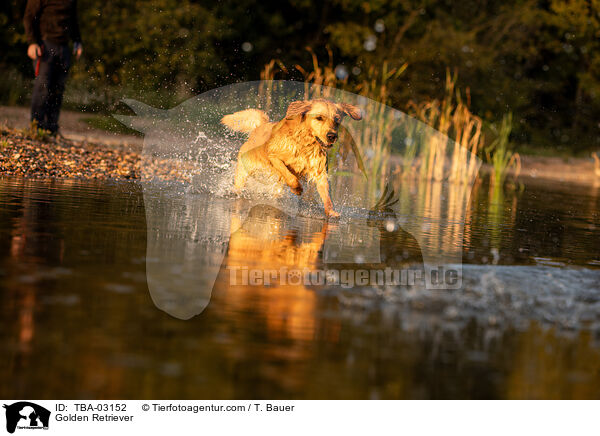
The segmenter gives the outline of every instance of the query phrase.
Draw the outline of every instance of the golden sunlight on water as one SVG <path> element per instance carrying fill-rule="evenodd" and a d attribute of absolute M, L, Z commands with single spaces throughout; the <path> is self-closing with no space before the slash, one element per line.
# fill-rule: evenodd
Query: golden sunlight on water
<path fill-rule="evenodd" d="M 226 262 L 227 267 L 240 283 L 243 279 L 241 268 L 278 272 L 285 268 L 298 270 L 315 269 L 327 234 L 328 224 L 323 222 L 316 231 L 303 235 L 305 240 L 298 240 L 298 232 L 285 226 L 287 217 L 282 212 L 269 206 L 257 206 L 251 210 L 245 223 L 234 223 L 231 228 L 240 227 L 230 238 Z M 231 285 L 227 291 L 228 303 L 237 311 L 257 310 L 253 306 L 257 300 L 263 301 L 260 310 L 264 310 L 264 315 L 267 321 L 269 336 L 309 341 L 313 338 L 315 329 L 315 316 L 316 296 L 302 284 L 278 284 L 279 280 L 275 276 L 273 286 Z"/>

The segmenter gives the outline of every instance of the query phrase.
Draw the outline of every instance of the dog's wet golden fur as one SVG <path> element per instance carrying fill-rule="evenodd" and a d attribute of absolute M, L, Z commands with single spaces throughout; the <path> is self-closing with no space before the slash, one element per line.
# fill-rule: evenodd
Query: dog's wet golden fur
<path fill-rule="evenodd" d="M 327 176 L 327 152 L 337 140 L 339 126 L 344 116 L 348 115 L 355 120 L 363 119 L 360 109 L 347 103 L 338 104 L 322 99 L 307 101 L 295 101 L 289 105 L 285 118 L 278 122 L 269 122 L 267 115 L 258 109 L 248 109 L 223 117 L 222 123 L 234 130 L 249 133 L 249 138 L 239 151 L 234 185 L 237 191 L 242 190 L 248 177 L 258 172 L 268 172 L 289 186 L 296 195 L 302 195 L 302 187 L 298 180 L 303 178 L 315 183 L 323 203 L 326 214 L 330 217 L 336 217 L 340 215 L 335 211 L 330 197 Z"/>

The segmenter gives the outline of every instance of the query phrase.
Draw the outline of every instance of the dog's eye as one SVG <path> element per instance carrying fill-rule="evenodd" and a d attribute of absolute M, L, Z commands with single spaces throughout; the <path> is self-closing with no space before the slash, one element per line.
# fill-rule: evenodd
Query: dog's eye
<path fill-rule="evenodd" d="M 320 116 L 318 116 L 315 118 L 319 121 L 324 121 L 324 117 L 319 115 Z"/>

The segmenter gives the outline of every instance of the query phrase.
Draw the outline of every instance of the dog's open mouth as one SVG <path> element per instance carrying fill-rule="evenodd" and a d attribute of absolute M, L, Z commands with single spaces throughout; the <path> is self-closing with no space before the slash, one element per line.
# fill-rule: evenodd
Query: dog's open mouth
<path fill-rule="evenodd" d="M 318 136 L 315 136 L 315 138 L 322 148 L 329 149 L 332 147 L 335 142 L 336 141 L 334 141 L 330 143 L 326 143 L 321 140 Z"/>

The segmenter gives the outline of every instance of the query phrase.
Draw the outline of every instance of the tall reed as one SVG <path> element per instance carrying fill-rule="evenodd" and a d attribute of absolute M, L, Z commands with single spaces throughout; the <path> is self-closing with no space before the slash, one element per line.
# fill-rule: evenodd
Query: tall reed
<path fill-rule="evenodd" d="M 278 59 L 272 59 L 271 61 L 264 65 L 263 69 L 260 74 L 261 81 L 259 85 L 259 100 L 260 108 L 268 112 L 271 108 L 272 102 L 272 95 L 273 81 L 277 72 L 282 72 L 286 75 L 288 72 L 284 64 Z"/>
<path fill-rule="evenodd" d="M 503 186 L 508 172 L 512 168 L 515 179 L 519 175 L 521 168 L 521 162 L 519 154 L 511 151 L 509 145 L 509 139 L 512 128 L 512 113 L 509 113 L 504 116 L 496 138 L 486 150 L 486 155 L 488 163 L 492 166 L 491 177 L 491 185 Z"/>
<path fill-rule="evenodd" d="M 411 101 L 407 104 L 408 113 L 414 117 L 435 129 L 440 134 L 428 135 L 426 144 L 421 144 L 419 159 L 420 163 L 420 175 L 422 179 L 440 181 L 446 179 L 454 183 L 472 184 L 478 176 L 480 163 L 476 156 L 483 142 L 482 125 L 481 119 L 470 111 L 469 106 L 470 95 L 467 88 L 467 102 L 463 101 L 460 91 L 456 88 L 457 74 L 452 74 L 447 69 L 445 88 L 445 96 L 441 101 L 436 99 L 429 101 L 418 103 Z M 413 159 L 415 152 L 411 151 L 412 154 L 404 158 Z M 408 167 L 406 161 L 403 166 Z"/>

